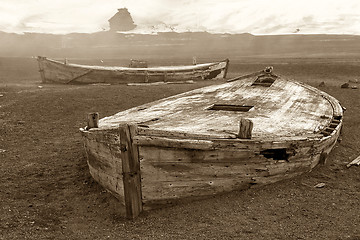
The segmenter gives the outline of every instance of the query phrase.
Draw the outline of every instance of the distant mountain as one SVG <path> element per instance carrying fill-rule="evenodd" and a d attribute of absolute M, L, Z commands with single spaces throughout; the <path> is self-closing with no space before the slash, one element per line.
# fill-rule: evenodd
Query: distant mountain
<path fill-rule="evenodd" d="M 128 31 L 134 29 L 136 26 L 127 8 L 122 8 L 117 10 L 119 11 L 112 17 L 107 21 L 109 21 L 110 31 Z"/>
<path fill-rule="evenodd" d="M 195 56 L 202 58 L 211 58 L 218 59 L 225 58 L 260 57 L 360 57 L 360 36 L 354 35 L 278 35 L 256 36 L 249 34 L 213 34 L 206 32 L 187 32 L 179 33 L 170 31 L 166 32 L 151 32 L 150 34 L 126 33 L 105 31 L 90 34 L 76 33 L 62 35 L 31 33 L 19 34 L 0 32 L 0 57 L 25 57 L 41 55 L 50 57 L 85 58 L 148 58 L 154 57 L 165 58 L 191 58 Z"/>

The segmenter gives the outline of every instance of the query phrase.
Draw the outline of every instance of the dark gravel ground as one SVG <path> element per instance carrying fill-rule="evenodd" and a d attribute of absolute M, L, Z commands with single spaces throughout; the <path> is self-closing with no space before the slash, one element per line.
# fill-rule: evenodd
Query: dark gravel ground
<path fill-rule="evenodd" d="M 35 60 L 31 59 L 12 59 L 0 58 L 0 65 L 0 196 L 0 239 L 353 239 L 360 239 L 360 167 L 346 168 L 346 164 L 360 154 L 360 89 L 341 89 L 339 85 L 350 80 L 360 79 L 360 62 L 329 59 L 281 59 L 253 60 L 249 64 L 239 61 L 231 62 L 230 77 L 259 70 L 273 62 L 276 73 L 316 86 L 324 80 L 326 86 L 319 88 L 339 99 L 346 108 L 342 141 L 338 143 L 330 155 L 326 165 L 318 166 L 311 172 L 290 180 L 244 191 L 236 191 L 208 199 L 142 213 L 140 217 L 132 221 L 126 220 L 118 201 L 90 178 L 78 129 L 84 126 L 87 113 L 97 111 L 104 117 L 134 106 L 210 84 L 214 82 L 177 85 L 143 86 L 76 86 L 41 84 Z M 313 188 L 317 183 L 326 183 L 324 188 Z"/>

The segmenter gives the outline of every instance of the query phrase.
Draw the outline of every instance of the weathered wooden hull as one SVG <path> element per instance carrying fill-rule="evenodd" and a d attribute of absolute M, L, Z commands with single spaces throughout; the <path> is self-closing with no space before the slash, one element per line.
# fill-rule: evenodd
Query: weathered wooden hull
<path fill-rule="evenodd" d="M 140 210 L 147 209 L 210 196 L 217 194 L 275 182 L 280 180 L 287 179 L 311 170 L 319 163 L 324 163 L 329 153 L 337 141 L 342 125 L 342 108 L 337 100 L 325 93 L 306 85 L 296 83 L 298 87 L 304 88 L 307 92 L 315 94 L 326 103 L 328 108 L 315 114 L 327 113 L 325 122 L 312 133 L 307 132 L 301 135 L 291 136 L 256 136 L 250 139 L 240 139 L 231 134 L 226 137 L 219 135 L 199 134 L 193 131 L 186 132 L 157 129 L 156 125 L 150 126 L 138 121 L 135 116 L 128 121 L 117 122 L 119 127 L 106 127 L 94 128 L 89 130 L 81 129 L 85 145 L 90 172 L 94 179 L 115 195 L 119 200 L 123 202 L 128 210 L 132 198 L 136 195 L 141 203 Z M 148 109 L 153 104 L 148 104 L 126 111 L 117 118 Z M 160 105 L 182 97 L 188 98 L 191 94 L 184 94 L 162 101 L 155 102 Z M 134 188 L 134 181 L 138 184 L 135 193 L 126 189 Z M 111 122 L 111 119 L 103 119 L 103 122 Z M 136 162 L 131 169 L 131 161 Z M 130 151 L 130 156 L 123 155 Z M 123 134 L 129 129 L 128 134 Z M 129 214 L 130 217 L 137 214 Z"/>
<path fill-rule="evenodd" d="M 164 67 L 142 68 L 116 67 L 89 66 L 74 64 L 64 63 L 42 57 L 37 57 L 42 82 L 49 82 L 67 84 L 85 84 L 102 83 L 115 84 L 138 83 L 167 82 L 185 82 L 189 80 L 204 80 L 224 78 L 226 77 L 228 65 L 228 60 L 212 63 L 201 64 L 188 66 L 176 66 Z"/>
<path fill-rule="evenodd" d="M 183 200 L 196 199 L 238 189 L 247 189 L 254 185 L 266 184 L 290 178 L 309 171 L 321 161 L 324 161 L 336 142 L 340 133 L 341 123 L 330 136 L 321 138 L 292 140 L 281 142 L 259 142 L 217 141 L 205 140 L 210 145 L 224 144 L 222 148 L 197 146 L 189 139 L 189 145 L 195 145 L 191 147 L 169 147 L 171 141 L 160 146 L 143 136 L 139 135 L 134 138 L 139 149 L 139 155 L 141 170 L 142 201 L 145 209 L 149 209 L 166 204 L 173 204 Z M 90 172 L 94 179 L 115 195 L 121 202 L 125 203 L 124 196 L 123 176 L 119 142 L 105 139 L 120 139 L 116 130 L 104 133 L 96 131 L 91 132 L 83 130 L 83 134 Z M 259 152 L 269 149 L 291 149 L 295 144 L 297 153 L 286 160 L 274 160 L 263 156 Z"/>

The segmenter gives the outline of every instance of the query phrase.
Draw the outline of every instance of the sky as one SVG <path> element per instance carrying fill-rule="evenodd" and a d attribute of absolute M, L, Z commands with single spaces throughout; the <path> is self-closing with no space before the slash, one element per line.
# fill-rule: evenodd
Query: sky
<path fill-rule="evenodd" d="M 1 0 L 0 9 L 0 31 L 20 33 L 27 32 L 34 32 L 64 34 L 75 32 L 88 33 L 109 30 L 108 20 L 116 13 L 118 8 L 127 7 L 138 27 L 134 31 L 139 33 L 149 31 L 166 31 L 170 29 L 180 32 L 185 31 L 206 31 L 214 33 L 251 33 L 256 35 L 273 34 L 353 34 L 360 35 L 360 0 L 239 0 L 131 0 Z"/>

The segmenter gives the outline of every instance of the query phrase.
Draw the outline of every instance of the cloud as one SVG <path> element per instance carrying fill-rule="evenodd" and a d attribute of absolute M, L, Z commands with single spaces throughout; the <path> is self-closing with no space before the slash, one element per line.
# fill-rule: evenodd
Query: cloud
<path fill-rule="evenodd" d="M 296 29 L 300 29 L 300 33 L 337 33 L 360 34 L 360 3 L 356 0 L 305 0 L 299 1 L 277 0 L 221 0 L 180 0 L 176 1 L 162 0 L 105 0 L 15 0 L 2 0 L 0 8 L 0 30 L 11 32 L 22 32 L 26 31 L 59 33 L 80 32 L 94 32 L 108 29 L 108 19 L 116 13 L 118 8 L 127 7 L 139 29 L 143 27 L 164 24 L 168 25 L 179 31 L 202 31 L 217 32 L 240 33 L 247 32 L 255 34 L 278 34 L 293 33 Z"/>
<path fill-rule="evenodd" d="M 278 34 L 291 33 L 298 28 L 302 26 L 304 33 L 341 33 L 360 34 L 360 20 L 357 14 L 360 10 L 360 4 L 355 0 L 345 0 L 341 1 L 333 0 L 306 0 L 298 1 L 276 0 L 244 0 L 240 1 L 236 0 L 225 0 L 219 1 L 215 0 L 191 1 L 185 0 L 171 1 L 158 0 L 154 6 L 152 0 L 142 5 L 140 0 L 125 0 L 124 2 L 133 16 L 135 21 L 138 25 L 150 23 L 162 22 L 185 29 L 205 29 L 211 32 L 223 32 L 236 33 L 249 32 L 255 34 Z"/>
<path fill-rule="evenodd" d="M 4 26 L 3 31 L 20 32 L 26 31 L 33 32 L 47 32 L 56 33 L 79 32 L 88 32 L 101 31 L 101 28 L 109 25 L 107 21 L 111 16 L 115 14 L 119 5 L 119 1 L 115 0 L 99 1 L 101 0 L 78 0 L 74 1 L 64 0 L 19 0 L 15 1 L 7 0 L 2 0 L 0 11 L 0 26 Z"/>

